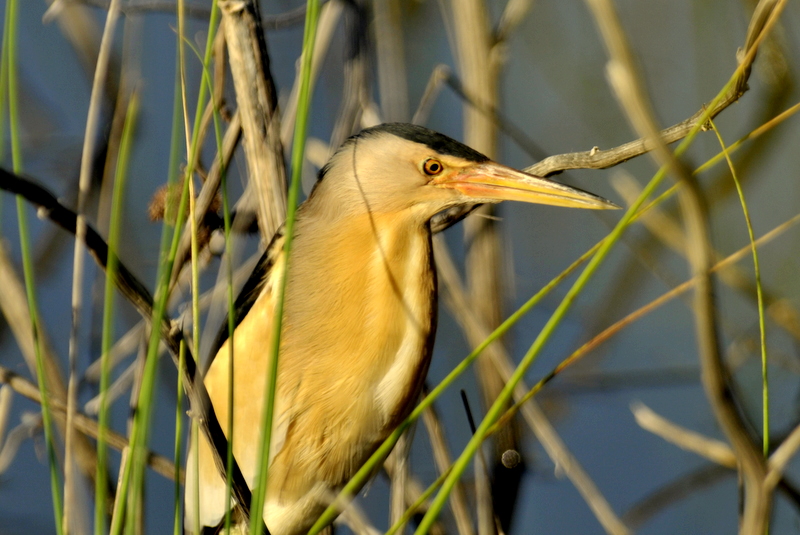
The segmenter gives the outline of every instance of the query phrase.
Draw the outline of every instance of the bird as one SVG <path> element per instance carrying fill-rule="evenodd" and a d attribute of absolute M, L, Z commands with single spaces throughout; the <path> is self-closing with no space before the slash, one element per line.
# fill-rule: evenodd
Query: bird
<path fill-rule="evenodd" d="M 412 409 L 420 394 L 431 359 L 437 320 L 437 280 L 432 248 L 431 218 L 448 209 L 509 200 L 588 209 L 617 209 L 615 204 L 591 193 L 499 164 L 460 142 L 425 127 L 401 123 L 388 123 L 365 129 L 346 140 L 323 167 L 309 196 L 297 209 L 289 266 L 286 270 L 283 229 L 276 232 L 234 305 L 233 360 L 233 453 L 250 488 L 255 484 L 264 388 L 269 375 L 272 328 L 279 284 L 287 273 L 266 500 L 262 516 L 271 535 L 305 534 L 339 491 Z M 185 526 L 188 532 L 218 529 L 231 505 L 207 440 L 199 439 L 197 469 L 190 451 L 186 477 Z M 227 321 L 211 352 L 217 352 L 203 380 L 223 430 L 228 428 L 229 341 Z"/>

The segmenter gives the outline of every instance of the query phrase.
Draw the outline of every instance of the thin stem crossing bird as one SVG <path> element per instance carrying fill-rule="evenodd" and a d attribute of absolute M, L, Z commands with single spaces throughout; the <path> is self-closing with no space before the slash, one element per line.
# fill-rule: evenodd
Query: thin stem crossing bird
<path fill-rule="evenodd" d="M 348 480 L 413 408 L 428 370 L 436 327 L 437 285 L 431 241 L 430 219 L 447 208 L 510 200 L 591 209 L 617 208 L 611 203 L 592 194 L 495 163 L 478 152 L 446 136 L 416 125 L 393 123 L 370 128 L 347 140 L 325 165 L 310 196 L 298 209 L 285 300 L 267 493 L 263 516 L 271 535 L 304 534 Z M 233 452 L 250 487 L 255 483 L 264 388 L 267 381 L 276 290 L 283 271 L 283 235 L 278 231 L 237 300 L 234 337 L 233 418 Z M 199 470 L 195 470 L 190 452 L 186 480 L 186 529 L 193 533 L 196 512 L 202 527 L 216 529 L 230 504 L 207 442 L 199 441 Z M 204 380 L 222 428 L 227 430 L 229 353 L 226 326 L 215 347 L 216 355 Z M 199 484 L 199 512 L 193 497 Z"/>

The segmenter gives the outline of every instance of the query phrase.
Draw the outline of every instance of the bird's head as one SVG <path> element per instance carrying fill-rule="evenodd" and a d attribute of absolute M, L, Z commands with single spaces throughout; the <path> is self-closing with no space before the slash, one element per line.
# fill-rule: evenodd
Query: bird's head
<path fill-rule="evenodd" d="M 618 208 L 614 204 L 593 194 L 543 178 L 534 176 L 497 163 L 471 148 L 442 134 L 420 126 L 400 123 L 388 123 L 364 130 L 344 143 L 323 169 L 310 199 L 325 204 L 327 209 L 342 213 L 367 210 L 374 213 L 405 213 L 425 222 L 440 212 L 454 206 L 493 203 L 509 200 L 569 207 L 596 209 Z"/>

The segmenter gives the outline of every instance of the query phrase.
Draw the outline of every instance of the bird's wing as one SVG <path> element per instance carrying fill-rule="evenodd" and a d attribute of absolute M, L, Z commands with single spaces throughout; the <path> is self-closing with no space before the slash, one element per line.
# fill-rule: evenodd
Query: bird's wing
<path fill-rule="evenodd" d="M 274 306 L 274 289 L 278 266 L 282 265 L 283 245 L 283 228 L 276 233 L 242 289 L 235 303 L 233 315 L 236 332 L 234 379 L 234 435 L 233 442 L 236 458 L 249 484 L 253 484 L 257 454 L 251 449 L 243 450 L 246 443 L 258 444 L 246 438 L 258 427 L 254 423 L 260 421 L 262 404 L 252 401 L 262 395 L 267 366 L 269 342 Z M 214 464 L 210 447 L 204 437 L 200 437 L 198 467 L 193 461 L 193 447 L 189 447 L 186 478 L 185 525 L 189 533 L 197 527 L 219 525 L 227 508 L 225 480 L 220 477 Z M 228 402 L 227 397 L 229 360 L 230 356 L 226 350 L 228 339 L 228 322 L 227 315 L 213 346 L 214 358 L 209 362 L 204 381 L 223 429 L 227 429 Z M 273 428 L 272 457 L 282 448 L 288 423 L 282 409 L 277 409 Z M 194 498 L 199 486 L 199 504 Z M 195 518 L 201 525 L 196 526 Z"/>
<path fill-rule="evenodd" d="M 284 227 L 282 225 L 276 232 L 245 283 L 241 289 L 234 304 L 233 318 L 234 322 L 233 328 L 236 329 L 261 294 L 268 280 L 270 272 L 283 248 Z M 229 337 L 229 330 L 228 321 L 230 313 L 227 312 L 208 354 L 213 356 L 205 365 L 203 372 L 205 374 L 222 346 Z"/>

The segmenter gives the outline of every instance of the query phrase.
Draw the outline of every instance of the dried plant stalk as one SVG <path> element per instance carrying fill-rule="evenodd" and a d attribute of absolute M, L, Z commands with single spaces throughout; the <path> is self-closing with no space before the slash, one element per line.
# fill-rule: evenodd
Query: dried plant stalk
<path fill-rule="evenodd" d="M 286 176 L 280 132 L 280 116 L 277 110 L 277 93 L 272 79 L 265 38 L 260 21 L 260 11 L 257 2 L 223 0 L 218 3 L 223 14 L 222 23 L 226 36 L 230 64 L 244 136 L 244 147 L 248 165 L 249 186 L 254 190 L 252 197 L 257 204 L 257 214 L 262 240 L 267 244 L 286 217 Z"/>
<path fill-rule="evenodd" d="M 492 158 L 496 156 L 498 131 L 495 119 L 482 112 L 480 108 L 497 109 L 499 63 L 492 58 L 493 43 L 488 13 L 483 0 L 452 2 L 458 63 L 465 90 L 479 106 L 465 104 L 463 113 L 464 121 L 464 142 Z M 465 220 L 465 240 L 467 244 L 467 272 L 470 307 L 482 323 L 491 330 L 498 326 L 502 319 L 503 271 L 501 267 L 501 246 L 498 226 L 493 218 L 494 206 L 486 205 L 477 210 L 479 216 Z M 512 471 L 500 467 L 494 474 L 506 476 L 504 481 L 495 481 L 492 494 L 495 503 L 502 506 L 497 514 L 504 529 L 508 529 L 522 469 L 522 465 Z M 477 362 L 477 374 L 485 406 L 490 406 L 504 387 L 504 382 L 491 361 L 490 353 L 496 349 L 496 344 L 489 346 Z M 513 422 L 494 438 L 494 454 L 491 461 L 494 466 L 500 466 L 499 459 L 504 451 L 519 448 L 517 422 Z M 486 518 L 494 518 L 495 511 L 491 510 L 478 515 Z M 481 502 L 478 507 L 493 509 L 491 503 Z"/>

